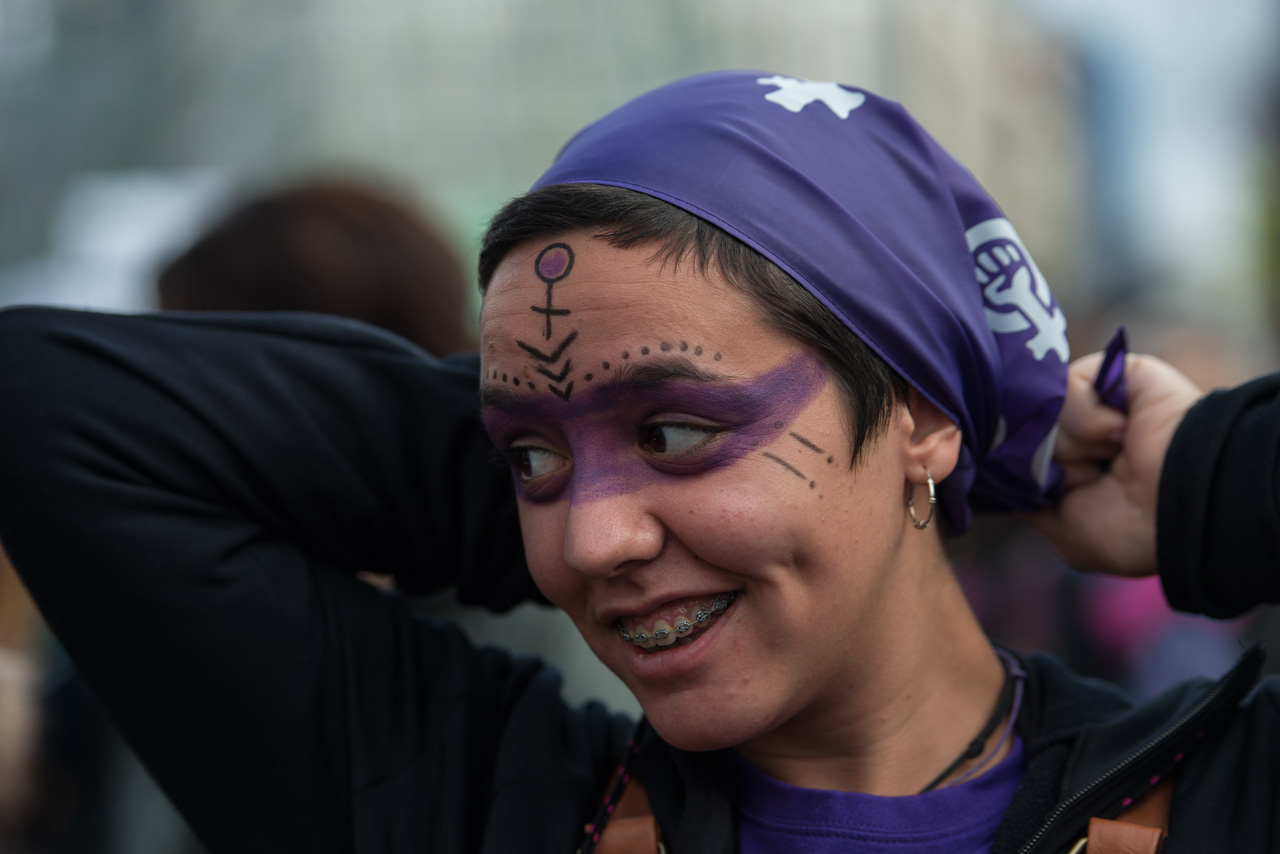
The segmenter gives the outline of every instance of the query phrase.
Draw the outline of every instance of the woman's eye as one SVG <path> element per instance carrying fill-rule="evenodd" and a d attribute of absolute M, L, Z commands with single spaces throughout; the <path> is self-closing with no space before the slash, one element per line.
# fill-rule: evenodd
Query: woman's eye
<path fill-rule="evenodd" d="M 565 465 L 565 458 L 559 454 L 544 448 L 529 446 L 510 448 L 505 452 L 508 460 L 521 481 L 528 482 L 555 472 Z"/>
<path fill-rule="evenodd" d="M 641 428 L 639 444 L 641 448 L 648 452 L 658 454 L 677 454 L 694 449 L 706 442 L 719 431 L 711 427 L 687 424 L 668 424 L 658 423 L 645 425 Z"/>

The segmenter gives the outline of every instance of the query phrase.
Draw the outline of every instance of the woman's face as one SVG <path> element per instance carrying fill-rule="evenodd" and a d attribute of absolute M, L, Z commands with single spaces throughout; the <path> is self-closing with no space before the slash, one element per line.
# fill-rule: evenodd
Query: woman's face
<path fill-rule="evenodd" d="M 529 566 L 542 592 L 571 617 L 596 655 L 629 686 L 664 739 L 686 749 L 712 749 L 822 726 L 855 692 L 901 601 L 894 586 L 909 525 L 902 500 L 911 428 L 904 409 L 852 470 L 847 411 L 825 365 L 796 340 L 766 324 L 753 301 L 718 276 L 651 261 L 652 247 L 618 249 L 599 239 L 575 233 L 516 248 L 497 269 L 482 309 L 483 396 L 486 427 L 513 467 Z"/>

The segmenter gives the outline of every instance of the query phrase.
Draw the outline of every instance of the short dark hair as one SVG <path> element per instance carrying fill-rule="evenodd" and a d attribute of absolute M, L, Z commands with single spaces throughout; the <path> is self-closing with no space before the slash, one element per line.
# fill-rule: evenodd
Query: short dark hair
<path fill-rule="evenodd" d="M 812 294 L 774 263 L 722 229 L 665 201 L 629 189 L 591 184 L 562 184 L 541 188 L 512 200 L 494 216 L 486 233 L 479 257 L 479 285 L 484 292 L 502 259 L 518 244 L 583 229 L 619 248 L 655 245 L 654 259 L 676 265 L 690 257 L 700 273 L 715 270 L 756 302 L 764 321 L 815 349 L 833 372 L 851 415 L 852 441 L 851 465 L 857 461 L 866 443 L 884 433 L 896 404 L 908 401 L 909 385 Z"/>

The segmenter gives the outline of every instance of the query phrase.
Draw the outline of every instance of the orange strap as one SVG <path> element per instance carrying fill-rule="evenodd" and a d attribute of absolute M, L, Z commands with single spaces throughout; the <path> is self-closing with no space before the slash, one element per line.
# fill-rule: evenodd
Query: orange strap
<path fill-rule="evenodd" d="M 658 827 L 653 815 L 619 819 L 613 818 L 606 826 L 595 849 L 598 854 L 659 854 L 664 851 L 658 838 Z"/>
<path fill-rule="evenodd" d="M 1173 787 L 1173 777 L 1161 781 L 1137 802 L 1113 820 L 1094 818 L 1090 820 L 1085 851 L 1089 854 L 1159 854 L 1166 838 Z"/>
<path fill-rule="evenodd" d="M 1160 854 L 1166 833 L 1158 828 L 1152 828 L 1121 821 L 1111 820 L 1094 817 L 1089 821 L 1086 854 Z"/>

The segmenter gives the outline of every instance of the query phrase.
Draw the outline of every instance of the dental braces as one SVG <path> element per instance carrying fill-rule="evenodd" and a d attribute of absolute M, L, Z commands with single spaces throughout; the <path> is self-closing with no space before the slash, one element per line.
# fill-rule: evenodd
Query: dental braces
<path fill-rule="evenodd" d="M 679 620 L 674 627 L 675 634 L 681 637 L 687 635 L 695 625 L 700 627 L 705 626 L 711 616 L 722 614 L 737 597 L 737 592 L 732 592 L 725 596 L 716 598 L 713 602 L 710 610 L 700 609 L 694 613 L 692 621 L 685 619 Z M 651 636 L 646 631 L 640 631 L 633 634 L 628 633 L 620 624 L 619 629 L 624 642 L 642 645 L 651 640 L 662 641 L 670 637 L 670 629 L 656 629 Z"/>

